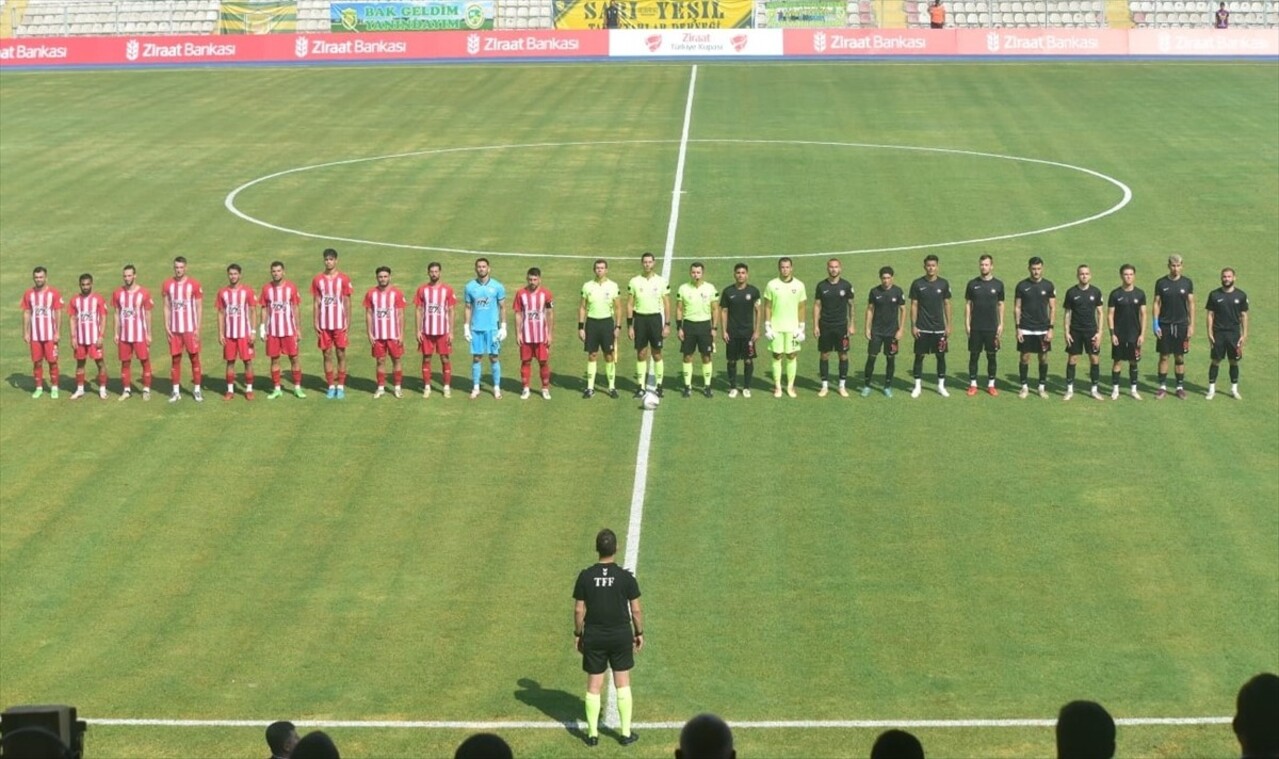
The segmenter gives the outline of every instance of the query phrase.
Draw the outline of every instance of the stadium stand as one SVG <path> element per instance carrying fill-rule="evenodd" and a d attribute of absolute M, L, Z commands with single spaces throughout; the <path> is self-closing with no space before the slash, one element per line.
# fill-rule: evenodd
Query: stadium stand
<path fill-rule="evenodd" d="M 1002 28 L 1033 27 L 1082 28 L 1108 26 L 1107 0 L 955 0 L 947 4 L 950 12 L 947 26 L 977 28 L 991 27 Z M 1217 3 L 1212 0 L 1128 0 L 1126 16 L 1135 27 L 1211 27 Z M 1232 28 L 1272 27 L 1279 23 L 1279 3 L 1274 0 L 1248 0 L 1244 2 L 1227 2 L 1227 8 L 1231 11 L 1230 24 Z M 927 28 L 929 24 L 926 0 L 905 0 L 904 5 L 909 28 Z"/>
<path fill-rule="evenodd" d="M 67 2 L 63 0 L 29 0 L 21 18 L 14 26 L 14 34 L 19 37 L 136 34 L 212 34 L 217 26 L 219 0 L 163 0 Z"/>

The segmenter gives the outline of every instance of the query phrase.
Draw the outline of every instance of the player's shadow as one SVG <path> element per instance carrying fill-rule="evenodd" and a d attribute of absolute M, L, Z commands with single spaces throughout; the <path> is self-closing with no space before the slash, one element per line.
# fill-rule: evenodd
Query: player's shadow
<path fill-rule="evenodd" d="M 14 373 L 10 375 L 7 379 L 8 384 L 15 389 L 30 392 L 34 389 L 34 381 L 30 375 L 26 375 Z"/>
<path fill-rule="evenodd" d="M 525 704 L 537 709 L 555 721 L 561 723 L 569 734 L 579 738 L 584 738 L 584 734 L 578 724 L 578 717 L 584 714 L 585 704 L 581 697 L 564 691 L 543 688 L 538 681 L 528 677 L 517 679 L 518 690 L 514 692 L 515 698 Z"/>

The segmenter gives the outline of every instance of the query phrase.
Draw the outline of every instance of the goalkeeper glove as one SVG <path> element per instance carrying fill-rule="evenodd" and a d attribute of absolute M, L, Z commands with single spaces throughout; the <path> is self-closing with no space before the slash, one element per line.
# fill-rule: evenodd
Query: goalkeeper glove
<path fill-rule="evenodd" d="M 469 324 L 464 324 L 463 332 L 465 341 L 469 343 L 471 340 L 471 329 Z"/>
<path fill-rule="evenodd" d="M 265 322 L 259 325 L 259 331 L 260 339 L 266 340 L 267 336 L 267 325 Z"/>
<path fill-rule="evenodd" d="M 764 325 L 764 335 L 766 339 L 770 341 L 774 339 L 774 334 L 772 330 L 771 322 L 766 321 Z"/>
<path fill-rule="evenodd" d="M 803 342 L 805 338 L 805 323 L 800 323 L 797 330 L 795 334 L 795 342 Z"/>
<path fill-rule="evenodd" d="M 507 331 L 506 326 L 504 323 L 499 326 L 497 333 L 497 340 L 500 342 L 505 341 L 507 335 Z"/>

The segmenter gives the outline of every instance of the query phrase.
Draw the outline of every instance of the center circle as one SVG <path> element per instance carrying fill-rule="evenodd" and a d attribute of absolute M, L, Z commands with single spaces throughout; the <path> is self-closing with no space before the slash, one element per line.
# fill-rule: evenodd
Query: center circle
<path fill-rule="evenodd" d="M 698 179 L 692 182 L 685 176 L 674 260 L 772 259 L 782 254 L 797 258 L 913 251 L 993 242 L 1049 233 L 1098 220 L 1123 209 L 1132 199 L 1132 190 L 1121 181 L 1095 170 L 1056 161 L 950 148 L 827 141 L 722 139 L 689 139 L 686 145 L 722 155 L 702 166 Z M 503 250 L 491 245 L 468 247 L 369 239 L 362 235 L 332 234 L 271 221 L 248 213 L 238 206 L 242 194 L 253 188 L 306 173 L 415 159 L 456 158 L 460 166 L 481 163 L 477 158 L 489 158 L 489 171 L 499 170 L 507 151 L 574 151 L 581 148 L 612 153 L 659 148 L 669 153 L 679 140 L 610 140 L 536 143 L 445 148 L 350 159 L 301 166 L 259 177 L 232 190 L 224 199 L 227 210 L 245 221 L 273 230 L 313 239 L 391 248 L 476 255 L 545 258 L 592 259 L 615 251 L 559 251 Z M 1028 230 L 976 230 L 982 223 L 980 213 L 968 210 L 974 203 L 952 202 L 958 193 L 945 183 L 963 181 L 975 185 L 969 193 L 991 192 L 995 179 L 971 168 L 974 161 L 996 161 L 1021 174 L 1038 171 L 1068 172 L 1108 184 L 1119 191 L 1118 200 L 1106 208 L 1077 210 L 1066 220 L 1042 218 Z M 946 240 L 915 240 L 901 244 L 809 251 L 781 249 L 754 250 L 739 243 L 732 254 L 679 255 L 679 240 L 690 226 L 715 223 L 713 235 L 740 228 L 746 246 L 753 229 L 770 231 L 773 225 L 794 223 L 820 237 L 829 226 L 831 238 L 857 239 L 862 231 L 851 225 L 853 204 L 883 205 L 907 202 L 908 228 L 927 228 L 936 215 L 954 208 L 954 218 L 941 221 L 956 226 L 967 226 L 975 232 Z M 855 185 L 851 172 L 840 173 L 837 163 L 822 159 L 813 149 L 870 151 L 877 159 L 858 169 L 870 174 L 875 193 L 847 192 L 844 184 Z M 768 147 L 786 160 L 761 168 L 739 159 L 745 148 Z M 926 159 L 925 168 L 902 177 L 890 162 L 893 155 Z M 1067 187 L 1059 204 L 1048 202 L 1033 204 L 1036 211 L 1089 202 Z M 557 168 L 586 175 L 593 162 L 574 159 Z M 903 198 L 902 188 L 922 178 L 929 182 L 928 191 Z M 796 165 L 805 172 L 802 192 L 795 192 L 795 177 L 788 177 L 784 165 Z M 656 188 L 657 175 L 674 167 L 643 164 L 650 175 L 639 178 Z M 753 199 L 766 210 L 761 212 L 737 194 L 744 189 L 766 197 Z M 652 204 L 664 231 L 669 209 L 660 201 Z M 462 187 L 469 181 L 494 183 L 492 176 L 457 177 Z M 529 194 L 538 188 L 518 183 L 530 179 L 520 176 L 510 187 Z M 393 178 L 368 190 L 395 192 Z M 669 177 L 660 193 L 663 201 L 671 196 L 674 179 Z M 712 210 L 698 214 L 692 197 Z M 323 209 L 326 219 L 338 218 L 338 209 Z M 1040 185 L 1050 190 L 1060 183 Z M 555 206 L 560 198 L 546 198 Z"/>

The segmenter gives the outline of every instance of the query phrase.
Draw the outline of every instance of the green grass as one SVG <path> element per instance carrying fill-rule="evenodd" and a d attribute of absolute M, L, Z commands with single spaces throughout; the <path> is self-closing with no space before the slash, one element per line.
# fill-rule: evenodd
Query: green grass
<path fill-rule="evenodd" d="M 626 532 L 641 418 L 630 401 L 578 400 L 583 359 L 573 333 L 580 282 L 598 254 L 624 283 L 642 250 L 664 251 L 690 67 L 686 64 L 201 70 L 0 75 L 0 305 L 0 373 L 0 704 L 72 702 L 89 718 L 526 721 L 576 718 L 583 682 L 569 637 L 571 583 L 601 525 Z M 1189 360 L 1190 401 L 1104 403 L 953 397 L 816 399 L 813 347 L 803 350 L 799 401 L 668 398 L 654 420 L 639 567 L 651 638 L 636 672 L 637 720 L 676 723 L 705 708 L 735 720 L 896 720 L 1052 717 L 1068 699 L 1095 698 L 1119 717 L 1228 717 L 1238 685 L 1258 671 L 1279 669 L 1279 398 L 1275 303 L 1279 298 L 1279 70 L 1272 64 L 699 65 L 672 278 L 704 258 L 709 282 L 724 286 L 739 256 L 762 287 L 780 254 L 797 255 L 797 275 L 811 287 L 823 274 L 823 254 L 840 250 L 860 304 L 880 265 L 893 264 L 905 286 L 925 251 L 851 252 L 1009 234 L 1092 216 L 1120 200 L 1116 186 L 1068 169 L 965 155 L 849 147 L 850 143 L 913 146 L 1041 159 L 1089 168 L 1131 186 L 1133 203 L 1101 220 L 1044 235 L 934 250 L 957 293 L 987 251 L 1011 289 L 1029 255 L 1041 255 L 1062 293 L 1083 261 L 1106 291 L 1128 261 L 1149 293 L 1168 252 L 1182 252 L 1202 304 L 1221 266 L 1235 266 L 1254 309 L 1241 401 L 1202 401 L 1208 347 L 1200 332 Z M 128 261 L 153 291 L 178 253 L 211 293 L 234 260 L 256 286 L 277 257 L 304 283 L 332 243 L 361 294 L 384 262 L 410 291 L 433 259 L 460 288 L 474 254 L 311 239 L 245 223 L 222 206 L 227 193 L 253 179 L 299 166 L 417 153 L 290 174 L 246 188 L 236 200 L 242 212 L 303 232 L 410 246 L 529 254 L 493 256 L 496 275 L 513 291 L 533 264 L 557 297 L 554 401 L 420 399 L 415 358 L 406 359 L 407 399 L 371 401 L 372 359 L 355 339 L 349 400 L 164 402 L 168 367 L 157 361 L 157 401 L 34 403 L 16 303 L 38 263 L 66 296 L 83 270 L 109 290 Z M 88 741 L 95 757 L 238 756 L 261 749 L 260 729 L 92 726 Z M 931 756 L 1026 756 L 1052 752 L 1047 728 L 916 729 Z M 739 730 L 744 756 L 865 756 L 878 730 Z M 1232 756 L 1229 726 L 1120 727 L 1120 751 L 1127 756 Z M 332 728 L 345 756 L 447 755 L 466 731 Z M 503 731 L 521 756 L 571 757 L 581 750 L 562 729 Z M 668 756 L 675 730 L 652 730 L 627 755 Z M 222 368 L 206 326 L 206 388 L 220 389 Z M 318 388 L 320 360 L 308 336 L 303 358 L 309 388 Z M 964 351 L 951 352 L 952 387 L 967 374 Z M 623 350 L 618 385 L 629 390 L 634 356 Z M 1059 393 L 1065 357 L 1052 356 L 1052 390 Z M 999 372 L 1011 382 L 1016 359 L 1005 350 Z M 855 341 L 851 365 L 859 377 L 865 342 Z M 459 362 L 454 388 L 469 389 L 468 368 Z M 519 363 L 505 351 L 507 390 Z"/>

